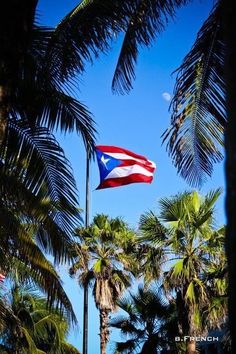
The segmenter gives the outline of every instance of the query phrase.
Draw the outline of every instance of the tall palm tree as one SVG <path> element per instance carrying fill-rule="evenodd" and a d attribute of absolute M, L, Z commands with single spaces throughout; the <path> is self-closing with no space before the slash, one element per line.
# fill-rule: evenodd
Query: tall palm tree
<path fill-rule="evenodd" d="M 220 194 L 220 189 L 209 193 L 204 197 L 200 197 L 197 192 L 187 193 L 180 194 L 171 198 L 164 198 L 160 200 L 160 218 L 151 212 L 141 216 L 140 223 L 140 227 L 145 239 L 154 244 L 163 251 L 163 256 L 159 263 L 162 270 L 165 263 L 167 268 L 163 275 L 163 285 L 167 293 L 174 292 L 176 295 L 176 303 L 178 311 L 178 316 L 183 335 L 188 335 L 193 337 L 213 327 L 220 327 L 225 320 L 227 300 L 226 291 L 226 279 L 222 279 L 216 274 L 222 266 L 226 268 L 226 262 L 223 250 L 224 236 L 224 228 L 218 229 L 214 227 L 214 205 Z M 187 347 L 187 353 L 196 353 L 196 344 L 194 340 L 189 340 Z M 166 232 L 160 232 L 160 223 L 164 223 L 162 230 L 165 226 Z"/>
<path fill-rule="evenodd" d="M 18 354 L 22 353 L 43 354 L 52 354 L 56 353 L 61 354 L 79 354 L 79 351 L 66 341 L 69 327 L 69 320 L 65 313 L 61 313 L 55 308 L 48 309 L 46 299 L 39 295 L 31 288 L 23 288 L 15 284 L 8 295 L 5 294 L 4 299 L 0 298 L 1 305 L 4 315 L 1 319 L 0 333 L 1 337 L 0 349 L 0 353 Z"/>
<path fill-rule="evenodd" d="M 124 254 L 124 248 L 130 243 L 134 236 L 133 232 L 128 229 L 126 225 L 121 219 L 117 218 L 112 219 L 105 215 L 96 215 L 91 225 L 87 229 L 81 228 L 76 231 L 81 241 L 74 246 L 74 251 L 79 260 L 74 264 L 70 270 L 71 275 L 77 275 L 79 284 L 85 287 L 89 285 L 93 287 L 93 294 L 95 302 L 100 314 L 100 350 L 101 354 L 106 354 L 106 346 L 109 339 L 109 331 L 108 327 L 109 313 L 116 309 L 116 302 L 122 293 L 131 283 L 131 276 L 127 269 L 132 261 L 128 254 Z"/>
<path fill-rule="evenodd" d="M 146 289 L 139 287 L 137 293 L 122 297 L 118 302 L 119 308 L 124 311 L 125 314 L 118 315 L 110 321 L 110 326 L 120 330 L 122 335 L 126 337 L 125 341 L 116 343 L 114 353 L 132 354 L 136 353 L 141 354 L 157 354 L 160 350 L 167 349 L 171 349 L 173 353 L 177 353 L 174 339 L 178 334 L 178 326 L 177 315 L 174 303 L 169 303 L 160 289 L 153 287 Z"/>

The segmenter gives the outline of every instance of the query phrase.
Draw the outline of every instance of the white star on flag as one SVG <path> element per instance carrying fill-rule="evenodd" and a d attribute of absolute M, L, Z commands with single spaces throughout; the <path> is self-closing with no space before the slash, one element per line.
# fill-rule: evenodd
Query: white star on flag
<path fill-rule="evenodd" d="M 107 170 L 107 164 L 106 166 L 107 162 L 111 159 L 107 158 L 107 160 L 104 156 L 104 154 L 101 158 L 101 161 Z"/>

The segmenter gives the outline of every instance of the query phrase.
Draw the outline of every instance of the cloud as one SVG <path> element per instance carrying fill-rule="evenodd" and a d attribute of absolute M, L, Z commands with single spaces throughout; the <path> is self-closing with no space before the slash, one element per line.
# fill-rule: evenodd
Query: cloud
<path fill-rule="evenodd" d="M 163 99 L 168 102 L 171 100 L 171 96 L 170 93 L 166 92 L 163 92 L 162 95 Z"/>

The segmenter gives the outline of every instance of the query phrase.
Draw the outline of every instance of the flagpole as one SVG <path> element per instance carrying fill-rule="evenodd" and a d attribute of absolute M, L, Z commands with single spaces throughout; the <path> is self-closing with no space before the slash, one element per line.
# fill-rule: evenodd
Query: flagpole
<path fill-rule="evenodd" d="M 86 229 L 89 225 L 89 221 L 90 201 L 90 152 L 87 146 L 86 148 L 86 189 L 85 210 L 85 227 Z M 83 320 L 83 354 L 88 354 L 88 287 L 86 284 L 84 287 L 84 299 Z"/>

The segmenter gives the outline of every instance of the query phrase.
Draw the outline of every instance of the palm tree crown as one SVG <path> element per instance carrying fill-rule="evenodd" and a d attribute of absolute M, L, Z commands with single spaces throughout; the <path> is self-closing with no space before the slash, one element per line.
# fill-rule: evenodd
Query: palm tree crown
<path fill-rule="evenodd" d="M 114 353 L 132 354 L 134 353 L 143 354 L 157 354 L 161 350 L 165 348 L 174 349 L 174 337 L 178 335 L 177 318 L 174 304 L 168 303 L 161 289 L 155 288 L 144 289 L 143 287 L 139 287 L 138 292 L 129 296 L 123 297 L 118 301 L 118 305 L 125 313 L 125 315 L 118 315 L 111 320 L 110 323 L 111 327 L 116 328 L 121 330 L 122 335 L 126 337 L 126 341 L 116 343 Z"/>

